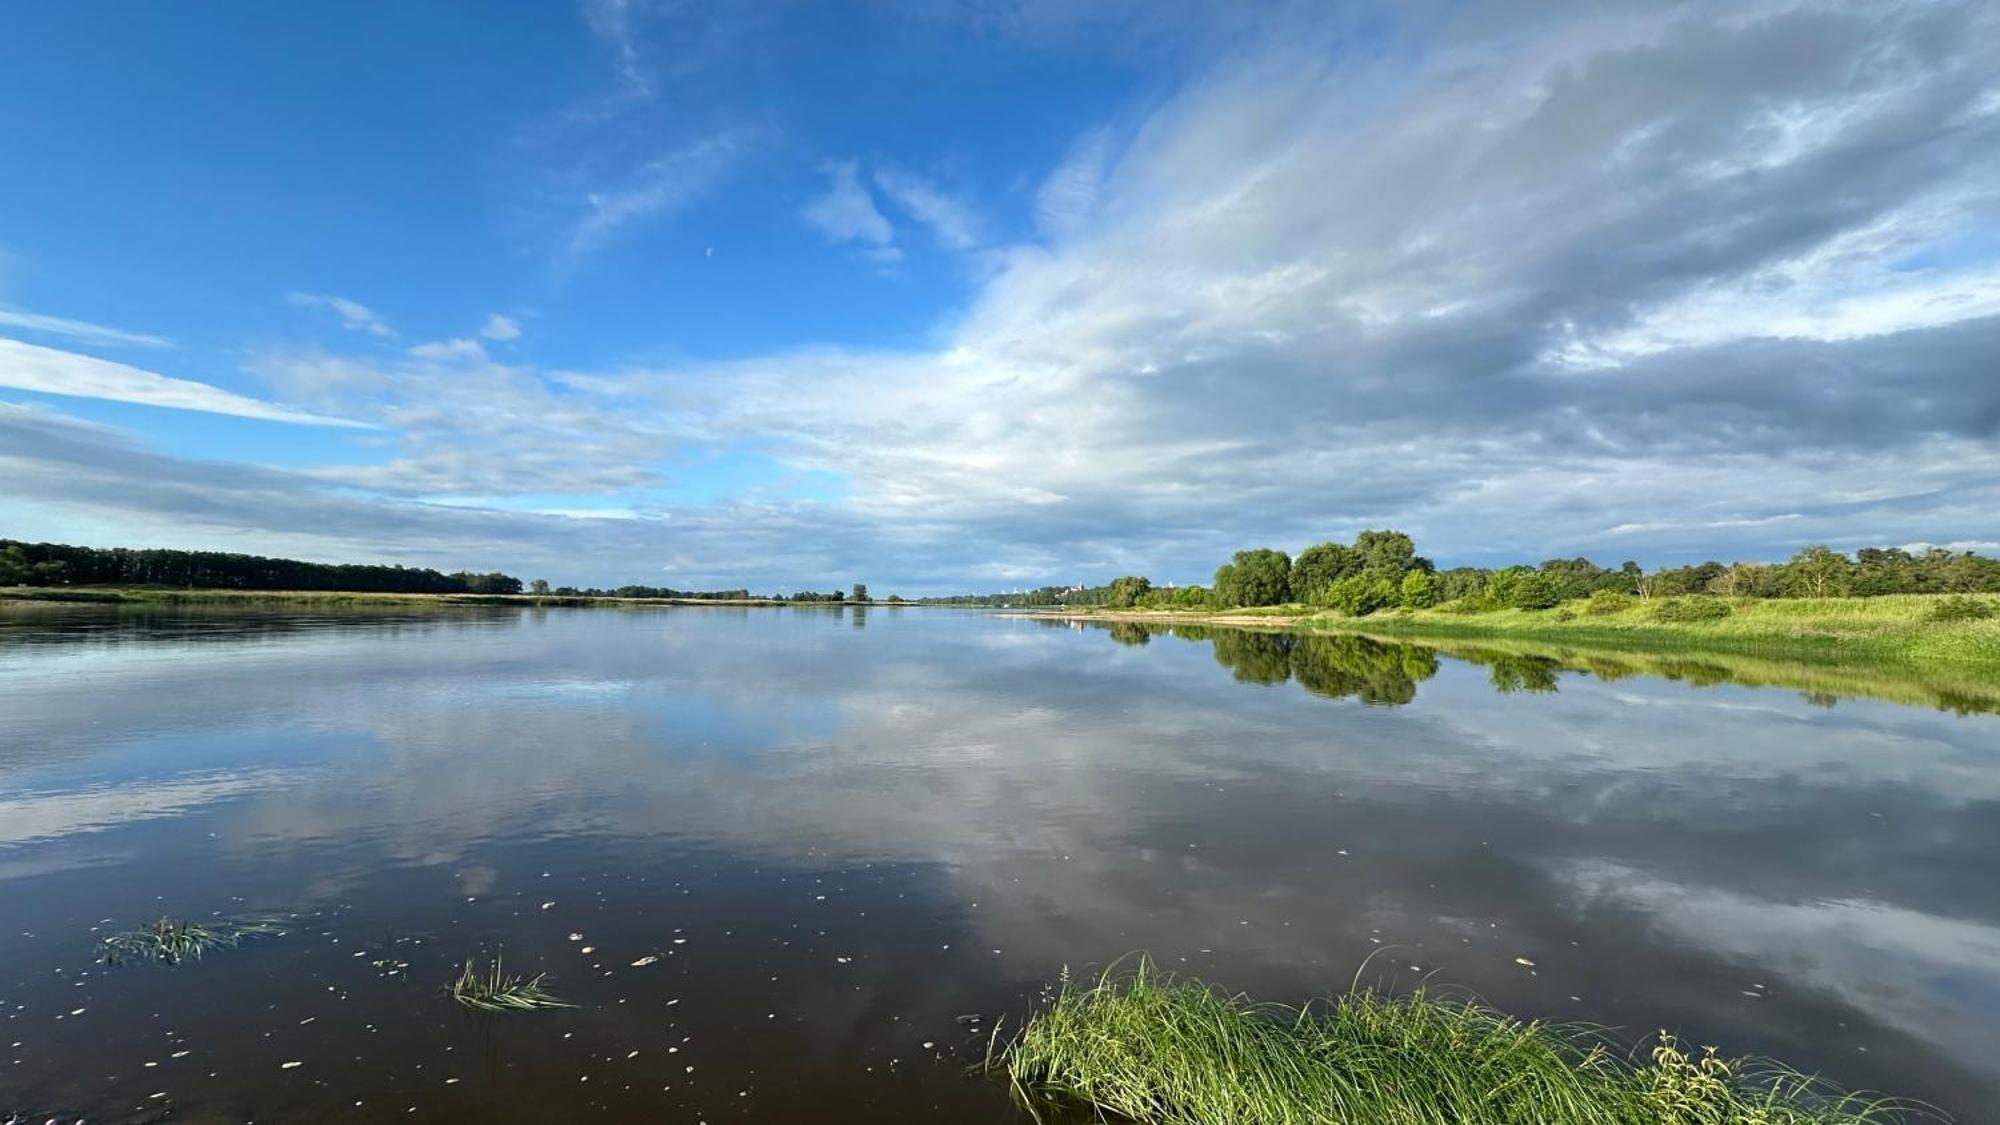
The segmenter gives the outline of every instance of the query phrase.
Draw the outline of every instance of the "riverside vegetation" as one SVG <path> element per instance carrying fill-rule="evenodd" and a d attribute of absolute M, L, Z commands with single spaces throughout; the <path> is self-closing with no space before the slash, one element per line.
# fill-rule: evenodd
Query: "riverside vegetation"
<path fill-rule="evenodd" d="M 1410 637 L 1505 637 L 1631 651 L 1699 650 L 1750 655 L 1782 655 L 1806 661 L 2000 667 L 2000 560 L 1944 549 L 1867 548 L 1849 556 L 1820 545 L 1804 548 L 1785 563 L 1710 563 L 1647 572 L 1631 561 L 1610 569 L 1583 558 L 1547 560 L 1538 566 L 1437 569 L 1401 531 L 1366 531 L 1351 544 L 1323 543 L 1305 549 L 1295 558 L 1269 548 L 1240 551 L 1217 571 L 1212 587 L 1156 587 L 1143 576 L 1124 576 L 1109 584 L 1092 611 L 1143 619 L 1178 619 L 1356 630 Z"/>
<path fill-rule="evenodd" d="M 1296 1009 L 1257 1004 L 1191 980 L 1175 979 L 1143 960 L 1127 975 L 1108 972 L 1090 984 L 1064 981 L 1053 1002 L 989 1058 L 1028 1106 L 1080 1104 L 1101 1117 L 1160 1125 L 1566 1125 L 1877 1125 L 1914 1119 L 1906 1108 L 1885 1100 L 1843 1093 L 1776 1063 L 1723 1057 L 1712 1047 L 1693 1053 L 1663 1030 L 1640 1062 L 1598 1030 L 1514 1019 L 1469 1000 L 1445 998 L 1425 990 L 1395 997 L 1359 989 L 1332 1001 Z"/>

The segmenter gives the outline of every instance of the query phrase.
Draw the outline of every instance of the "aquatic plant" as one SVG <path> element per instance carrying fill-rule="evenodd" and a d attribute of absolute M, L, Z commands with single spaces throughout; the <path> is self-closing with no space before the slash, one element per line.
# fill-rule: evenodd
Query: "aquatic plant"
<path fill-rule="evenodd" d="M 543 986 L 548 974 L 542 972 L 532 977 L 512 976 L 504 974 L 501 957 L 497 953 L 490 967 L 484 974 L 477 970 L 473 959 L 466 960 L 459 976 L 449 989 L 451 996 L 461 1004 L 480 1011 L 519 1011 L 573 1006 L 560 1001 Z"/>
<path fill-rule="evenodd" d="M 1004 1072 L 1031 1113 L 1051 1105 L 1081 1105 L 1100 1115 L 1152 1125 L 1553 1125 L 1616 1122 L 1626 1125 L 1876 1125 L 1909 1119 L 1908 1110 L 1891 1102 L 1838 1093 L 1818 1081 L 1772 1063 L 1722 1058 L 1712 1050 L 1690 1055 L 1671 1034 L 1660 1033 L 1647 1064 L 1628 1061 L 1600 1032 L 1512 1018 L 1471 1001 L 1444 999 L 1425 991 L 1395 997 L 1362 990 L 1301 1009 L 1256 1004 L 1192 980 L 1175 979 L 1141 959 L 1135 971 L 1080 985 L 1065 978 L 1054 1000 L 1009 1044 L 996 1044 L 987 1065 Z"/>
<path fill-rule="evenodd" d="M 172 964 L 199 959 L 210 949 L 232 948 L 253 937 L 282 935 L 285 931 L 276 920 L 257 918 L 195 922 L 163 917 L 153 923 L 109 936 L 99 944 L 99 961 L 113 965 L 136 961 L 156 961 Z"/>

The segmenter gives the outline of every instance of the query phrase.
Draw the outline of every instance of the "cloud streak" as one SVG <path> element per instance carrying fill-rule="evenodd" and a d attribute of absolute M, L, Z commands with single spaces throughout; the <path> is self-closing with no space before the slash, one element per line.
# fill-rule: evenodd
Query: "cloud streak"
<path fill-rule="evenodd" d="M 171 347 L 171 341 L 159 336 L 137 333 L 84 321 L 29 312 L 24 310 L 0 308 L 0 327 L 66 337 L 87 345 L 112 346 Z"/>
<path fill-rule="evenodd" d="M 288 304 L 301 308 L 320 308 L 334 312 L 346 329 L 382 338 L 392 338 L 397 334 L 381 316 L 368 307 L 350 299 L 334 295 L 299 292 L 293 292 L 287 295 Z"/>
<path fill-rule="evenodd" d="M 98 399 L 304 425 L 367 428 L 367 423 L 314 413 L 244 396 L 206 384 L 162 375 L 131 366 L 0 337 L 0 386 L 47 394 Z"/>

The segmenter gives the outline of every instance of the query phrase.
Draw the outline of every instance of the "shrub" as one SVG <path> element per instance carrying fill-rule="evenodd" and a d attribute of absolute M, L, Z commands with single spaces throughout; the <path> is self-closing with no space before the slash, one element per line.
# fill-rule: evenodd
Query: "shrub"
<path fill-rule="evenodd" d="M 1355 575 L 1336 581 L 1325 587 L 1321 596 L 1326 605 L 1348 616 L 1360 617 L 1399 604 L 1399 594 L 1395 585 L 1386 578 L 1372 578 L 1364 574 Z"/>
<path fill-rule="evenodd" d="M 1933 622 L 1958 622 L 1989 619 L 1995 616 L 1995 610 L 1992 604 L 1979 599 L 1961 595 L 1951 595 L 1933 604 L 1925 615 L 1925 620 Z"/>
<path fill-rule="evenodd" d="M 1416 609 L 1429 608 L 1437 602 L 1434 577 L 1429 571 L 1413 570 L 1405 574 L 1400 585 L 1400 603 L 1404 609 Z"/>
<path fill-rule="evenodd" d="M 1621 613 L 1631 608 L 1638 602 L 1634 596 L 1620 591 L 1605 589 L 1598 589 L 1591 594 L 1584 608 L 1584 612 L 1593 616 L 1601 616 Z"/>
<path fill-rule="evenodd" d="M 1718 598 L 1706 596 L 1664 598 L 1652 607 L 1651 616 L 1656 621 L 1681 623 L 1711 621 L 1727 617 L 1732 612 L 1729 604 Z"/>
<path fill-rule="evenodd" d="M 1537 571 L 1522 573 L 1507 592 L 1508 604 L 1515 608 L 1534 610 L 1553 608 L 1563 600 L 1563 593 L 1559 583 L 1550 575 Z"/>

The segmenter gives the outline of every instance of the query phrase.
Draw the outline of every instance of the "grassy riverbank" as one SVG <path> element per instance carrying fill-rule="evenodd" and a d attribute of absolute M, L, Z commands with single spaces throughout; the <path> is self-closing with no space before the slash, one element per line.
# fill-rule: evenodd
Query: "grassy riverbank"
<path fill-rule="evenodd" d="M 160 605 L 195 604 L 280 605 L 319 607 L 374 605 L 378 606 L 473 605 L 552 606 L 630 605 L 771 606 L 796 604 L 769 599 L 622 598 L 577 595 L 491 594 L 451 593 L 447 594 L 213 589 L 170 587 L 125 587 L 65 586 L 57 587 L 0 587 L 0 602 Z"/>
<path fill-rule="evenodd" d="M 1723 612 L 1709 619 L 1663 620 L 1659 603 L 1639 600 L 1609 611 L 1581 600 L 1544 610 L 1505 609 L 1476 613 L 1456 613 L 1443 609 L 1379 612 L 1360 618 L 1298 605 L 1215 611 L 1083 611 L 1056 615 L 1139 622 L 1237 625 L 1347 631 L 1385 637 L 1428 640 L 1510 639 L 1613 652 L 1664 653 L 1718 653 L 1834 665 L 1861 664 L 1982 670 L 2000 676 L 2000 613 L 1984 619 L 1945 621 L 1933 619 L 1950 595 L 1895 595 L 1869 598 L 1702 599 L 1698 611 Z M 2000 605 L 2000 598 L 1973 599 L 1985 606 Z"/>
<path fill-rule="evenodd" d="M 992 1059 L 1028 1105 L 1080 1105 L 1100 1116 L 1152 1125 L 1557 1125 L 1616 1122 L 1628 1125 L 1870 1125 L 1910 1119 L 1887 1101 L 1844 1095 L 1780 1065 L 1687 1050 L 1663 1032 L 1642 1063 L 1594 1031 L 1519 1021 L 1479 1005 L 1420 992 L 1395 998 L 1362 991 L 1302 1010 L 1257 1005 L 1193 981 L 1173 979 L 1142 962 L 1134 973 L 1085 985 L 1066 983 L 1053 1003 Z"/>

